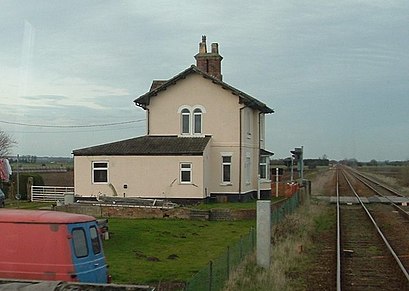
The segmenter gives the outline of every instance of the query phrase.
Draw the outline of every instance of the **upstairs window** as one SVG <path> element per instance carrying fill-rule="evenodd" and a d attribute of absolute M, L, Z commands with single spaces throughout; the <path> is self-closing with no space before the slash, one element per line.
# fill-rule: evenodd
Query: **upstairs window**
<path fill-rule="evenodd" d="M 92 165 L 92 181 L 94 184 L 101 183 L 108 183 L 108 162 L 93 162 Z"/>
<path fill-rule="evenodd" d="M 230 184 L 231 182 L 231 168 L 232 156 L 230 155 L 225 155 L 227 156 L 222 156 L 222 183 L 225 184 Z"/>
<path fill-rule="evenodd" d="M 182 134 L 190 134 L 190 113 L 189 109 L 186 109 L 186 108 L 182 110 L 181 115 L 181 122 Z"/>
<path fill-rule="evenodd" d="M 202 132 L 202 110 L 198 108 L 194 109 L 194 114 L 193 112 L 194 118 L 194 134 L 201 134 Z"/>
<path fill-rule="evenodd" d="M 180 114 L 180 129 L 181 135 L 201 135 L 203 132 L 203 113 L 207 113 L 205 109 L 202 105 L 196 105 L 192 106 L 186 105 L 181 105 L 178 110 L 178 114 Z"/>

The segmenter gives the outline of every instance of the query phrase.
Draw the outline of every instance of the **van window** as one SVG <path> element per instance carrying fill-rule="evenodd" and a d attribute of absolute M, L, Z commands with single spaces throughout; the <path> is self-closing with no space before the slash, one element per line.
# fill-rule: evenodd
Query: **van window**
<path fill-rule="evenodd" d="M 88 249 L 87 245 L 85 232 L 83 228 L 75 228 L 77 229 L 73 229 L 72 233 L 75 256 L 79 258 L 88 256 Z"/>
<path fill-rule="evenodd" d="M 101 251 L 100 240 L 99 242 L 98 232 L 95 226 L 92 226 L 90 229 L 90 233 L 92 245 L 92 247 L 94 254 L 99 254 Z"/>

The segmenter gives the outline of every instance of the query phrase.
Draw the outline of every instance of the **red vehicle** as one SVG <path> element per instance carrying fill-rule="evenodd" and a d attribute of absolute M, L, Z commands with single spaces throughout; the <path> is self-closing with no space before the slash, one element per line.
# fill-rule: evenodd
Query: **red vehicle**
<path fill-rule="evenodd" d="M 90 216 L 53 211 L 22 210 L 12 209 L 0 209 L 0 278 L 36 280 L 48 280 L 71 281 L 94 283 L 107 283 L 108 277 L 107 267 L 95 218 Z"/>

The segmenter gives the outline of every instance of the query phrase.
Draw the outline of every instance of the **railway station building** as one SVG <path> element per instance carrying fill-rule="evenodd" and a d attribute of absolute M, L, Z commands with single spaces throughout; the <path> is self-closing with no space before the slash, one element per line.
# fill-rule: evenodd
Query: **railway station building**
<path fill-rule="evenodd" d="M 222 57 L 217 43 L 212 43 L 208 52 L 205 35 L 199 45 L 199 52 L 195 55 L 196 63 L 168 80 L 154 80 L 149 91 L 134 100 L 135 105 L 146 112 L 146 135 L 94 146 L 74 150 L 74 185 L 76 195 L 92 196 L 105 195 L 110 196 L 129 197 L 198 201 L 211 198 L 223 201 L 243 201 L 251 196 L 255 197 L 259 186 L 262 197 L 269 197 L 271 193 L 271 185 L 269 169 L 269 158 L 273 153 L 265 149 L 265 117 L 275 111 L 264 103 L 223 81 L 221 66 Z"/>

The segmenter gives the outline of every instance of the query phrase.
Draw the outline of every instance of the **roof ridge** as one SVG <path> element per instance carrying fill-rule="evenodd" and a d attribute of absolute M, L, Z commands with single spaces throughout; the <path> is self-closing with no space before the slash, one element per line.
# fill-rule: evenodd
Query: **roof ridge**
<path fill-rule="evenodd" d="M 196 66 L 192 64 L 191 66 L 168 80 L 159 86 L 152 90 L 140 96 L 133 101 L 136 105 L 145 109 L 150 102 L 150 98 L 157 95 L 162 91 L 167 89 L 168 86 L 176 84 L 180 79 L 184 79 L 187 75 L 193 72 L 197 73 L 210 80 L 214 83 L 221 86 L 224 89 L 229 89 L 233 94 L 238 96 L 244 104 L 248 106 L 253 107 L 265 113 L 274 113 L 274 110 L 270 108 L 264 103 L 244 92 L 230 85 L 229 84 L 214 77 L 201 70 Z"/>

